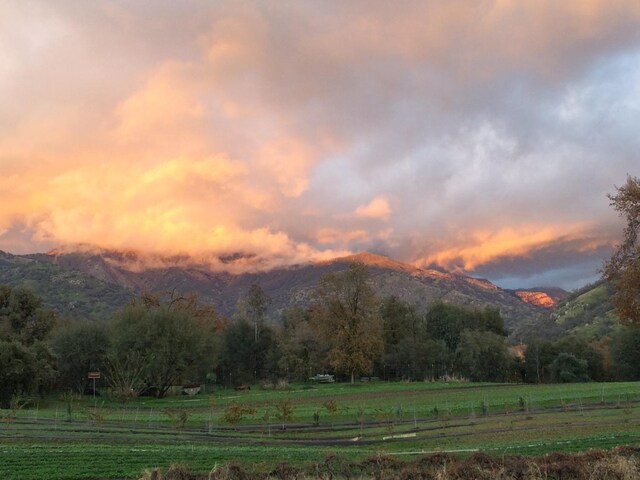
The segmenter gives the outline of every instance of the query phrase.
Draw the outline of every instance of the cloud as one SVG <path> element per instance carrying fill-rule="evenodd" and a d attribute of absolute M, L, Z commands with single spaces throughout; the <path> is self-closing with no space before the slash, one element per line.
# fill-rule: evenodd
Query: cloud
<path fill-rule="evenodd" d="M 190 75 L 191 70 L 188 64 L 174 61 L 168 61 L 151 73 L 144 86 L 120 103 L 116 108 L 115 116 L 118 123 L 114 135 L 117 140 L 123 143 L 133 142 L 140 137 L 146 138 L 150 135 L 157 137 L 166 135 L 170 136 L 183 134 L 180 129 L 192 122 L 195 123 L 203 117 L 204 109 L 192 87 L 186 79 Z"/>
<path fill-rule="evenodd" d="M 571 266 L 593 264 L 619 236 L 619 227 L 605 197 L 630 174 L 636 175 L 640 113 L 640 6 L 634 1 L 610 0 L 443 2 L 430 1 L 278 2 L 89 2 L 77 5 L 55 0 L 0 5 L 0 232 L 0 248 L 22 252 L 50 245 L 76 243 L 213 257 L 250 252 L 264 265 L 289 264 L 367 248 L 413 263 L 433 263 L 499 278 L 536 279 L 554 267 L 547 260 L 561 254 L 572 261 L 561 280 L 585 278 L 585 269 Z"/>
<path fill-rule="evenodd" d="M 511 227 L 506 227 L 500 230 L 475 231 L 471 237 L 452 241 L 453 245 L 446 248 L 439 249 L 434 253 L 417 261 L 420 264 L 435 264 L 455 270 L 466 271 L 472 271 L 482 265 L 486 265 L 501 259 L 525 259 L 544 250 L 564 250 L 566 254 L 570 252 L 577 253 L 592 252 L 604 246 L 613 247 L 612 243 L 607 246 L 608 236 L 589 235 L 589 227 L 581 224 L 574 225 L 533 225 L 517 230 Z"/>
<path fill-rule="evenodd" d="M 366 205 L 362 205 L 356 208 L 355 213 L 356 215 L 364 217 L 375 218 L 386 220 L 389 218 L 392 212 L 391 208 L 387 199 L 383 197 L 377 197 L 372 200 Z"/>

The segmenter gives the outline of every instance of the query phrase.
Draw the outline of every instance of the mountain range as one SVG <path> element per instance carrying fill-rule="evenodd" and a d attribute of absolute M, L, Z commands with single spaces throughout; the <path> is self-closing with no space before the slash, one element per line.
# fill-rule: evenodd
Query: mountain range
<path fill-rule="evenodd" d="M 304 264 L 264 271 L 237 273 L 215 270 L 204 260 L 181 256 L 146 255 L 138 252 L 87 248 L 63 248 L 41 254 L 17 255 L 0 252 L 0 283 L 18 284 L 27 283 L 63 316 L 106 318 L 133 296 L 141 291 L 197 293 L 201 301 L 213 304 L 220 313 L 230 316 L 243 300 L 252 284 L 258 284 L 272 300 L 269 316 L 275 321 L 283 309 L 293 306 L 308 306 L 312 299 L 312 293 L 323 274 L 346 269 L 353 262 L 361 262 L 367 265 L 373 287 L 380 297 L 393 295 L 424 310 L 435 301 L 440 301 L 474 307 L 492 306 L 500 309 L 507 327 L 513 328 L 522 323 L 534 323 L 569 293 L 559 288 L 545 288 L 521 290 L 505 290 L 486 280 L 429 268 L 420 268 L 379 255 L 366 252 L 322 262 Z M 238 258 L 229 258 L 222 261 L 233 262 Z"/>

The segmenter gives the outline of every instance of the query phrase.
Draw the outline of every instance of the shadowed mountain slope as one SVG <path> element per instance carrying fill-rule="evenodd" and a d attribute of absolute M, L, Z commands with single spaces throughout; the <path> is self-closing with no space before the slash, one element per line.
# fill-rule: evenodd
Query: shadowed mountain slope
<path fill-rule="evenodd" d="M 115 283 L 103 281 L 79 270 L 70 269 L 55 264 L 47 258 L 43 260 L 29 256 L 21 256 L 13 255 L 0 251 L 0 283 L 16 286 L 27 286 L 43 298 L 44 302 L 55 310 L 60 316 L 72 318 L 87 318 L 106 319 L 112 316 L 115 311 L 123 305 L 135 294 L 134 290 L 122 286 Z"/>
<path fill-rule="evenodd" d="M 523 321 L 534 322 L 543 315 L 544 309 L 534 304 L 526 302 L 513 291 L 503 290 L 486 280 L 430 269 L 420 268 L 371 253 L 364 253 L 324 262 L 304 264 L 267 271 L 236 274 L 214 271 L 205 262 L 182 257 L 152 257 L 133 252 L 88 249 L 77 251 L 63 250 L 28 256 L 24 258 L 83 273 L 106 283 L 132 291 L 161 291 L 196 292 L 203 302 L 212 303 L 222 314 L 231 314 L 242 301 L 253 283 L 260 285 L 273 300 L 269 315 L 275 321 L 283 309 L 292 306 L 307 306 L 311 303 L 313 291 L 323 274 L 346 269 L 355 260 L 368 266 L 373 286 L 380 297 L 393 295 L 424 310 L 436 300 L 473 307 L 491 306 L 500 309 L 508 327 L 512 328 Z"/>

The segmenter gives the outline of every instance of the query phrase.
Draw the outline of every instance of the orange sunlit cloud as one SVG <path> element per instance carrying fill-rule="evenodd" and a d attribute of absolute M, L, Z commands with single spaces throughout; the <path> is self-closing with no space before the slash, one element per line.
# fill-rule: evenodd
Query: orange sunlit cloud
<path fill-rule="evenodd" d="M 118 122 L 114 137 L 121 142 L 135 142 L 137 137 L 151 135 L 155 137 L 163 135 L 182 135 L 181 129 L 190 119 L 196 121 L 202 118 L 204 114 L 204 109 L 192 87 L 186 79 L 190 72 L 189 66 L 178 62 L 167 62 L 151 73 L 149 78 L 141 89 L 119 104 L 116 108 L 115 116 Z"/>
<path fill-rule="evenodd" d="M 320 244 L 336 244 L 342 242 L 346 244 L 354 240 L 362 240 L 367 238 L 369 234 L 368 230 L 360 229 L 351 231 L 347 231 L 334 228 L 320 228 L 315 234 L 315 240 Z"/>
<path fill-rule="evenodd" d="M 9 204 L 23 207 L 3 211 L 3 215 L 30 218 L 30 211 L 38 211 L 40 216 L 31 220 L 31 226 L 61 243 L 88 243 L 120 248 L 200 254 L 210 252 L 259 251 L 266 257 L 288 256 L 299 261 L 316 256 L 310 247 L 293 242 L 284 232 L 271 231 L 267 228 L 242 228 L 234 222 L 253 201 L 252 195 L 237 190 L 247 169 L 242 165 L 223 158 L 197 160 L 173 159 L 148 169 L 132 166 L 128 169 L 103 171 L 99 168 L 76 169 L 50 179 L 41 178 L 39 183 L 32 182 L 29 190 Z"/>
<path fill-rule="evenodd" d="M 454 246 L 445 247 L 416 261 L 416 265 L 437 264 L 454 270 L 467 271 L 472 271 L 479 266 L 496 260 L 502 257 L 526 257 L 528 253 L 557 242 L 578 241 L 577 250 L 585 252 L 592 251 L 604 245 L 610 245 L 610 240 L 606 238 L 591 238 L 586 234 L 590 229 L 590 225 L 577 224 L 573 225 L 539 225 L 523 226 L 519 228 L 506 227 L 496 231 L 479 230 L 471 233 L 461 241 L 453 242 Z"/>
<path fill-rule="evenodd" d="M 362 205 L 358 207 L 355 211 L 356 215 L 364 217 L 375 218 L 385 220 L 389 219 L 392 212 L 391 208 L 387 199 L 383 197 L 378 197 L 370 201 L 367 205 Z"/>
<path fill-rule="evenodd" d="M 405 0 L 401 5 L 366 1 L 291 4 L 278 2 L 153 3 L 146 1 L 124 4 L 48 2 L 37 0 L 0 4 L 0 248 L 21 253 L 68 244 L 133 249 L 159 253 L 187 253 L 211 260 L 234 253 L 250 254 L 256 263 L 237 268 L 270 268 L 368 249 L 417 264 L 431 263 L 472 272 L 507 258 L 527 260 L 560 244 L 573 255 L 565 264 L 585 262 L 573 282 L 586 276 L 620 232 L 605 196 L 637 168 L 640 85 L 640 3 L 631 0 L 446 2 Z M 511 259 L 502 269 L 519 267 Z"/>

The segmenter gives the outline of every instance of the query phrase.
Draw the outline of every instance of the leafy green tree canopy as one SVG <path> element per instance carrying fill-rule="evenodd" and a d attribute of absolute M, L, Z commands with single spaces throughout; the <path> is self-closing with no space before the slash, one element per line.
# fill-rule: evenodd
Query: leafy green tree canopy
<path fill-rule="evenodd" d="M 443 340 L 451 351 L 456 351 L 462 332 L 466 330 L 491 332 L 504 337 L 506 334 L 503 320 L 498 310 L 494 308 L 487 307 L 483 309 L 473 309 L 441 302 L 436 302 L 431 307 L 427 313 L 426 319 L 429 332 L 432 337 L 437 340 Z"/>
<path fill-rule="evenodd" d="M 614 367 L 614 375 L 617 380 L 631 380 L 635 381 L 640 380 L 640 326 L 620 326 L 613 332 L 611 347 L 611 355 Z"/>
<path fill-rule="evenodd" d="M 326 371 L 325 364 L 328 348 L 326 343 L 316 333 L 313 328 L 310 313 L 301 307 L 292 307 L 283 311 L 282 316 L 282 328 L 277 331 L 278 339 L 281 349 L 281 355 L 279 369 L 283 371 L 288 379 L 305 380 L 317 373 Z"/>
<path fill-rule="evenodd" d="M 382 374 L 384 378 L 424 379 L 435 374 L 434 369 L 436 364 L 445 363 L 448 359 L 442 359 L 442 348 L 438 346 L 434 340 L 429 337 L 424 316 L 418 313 L 415 307 L 391 295 L 383 301 L 381 307 L 381 313 L 383 324 L 385 351 Z"/>
<path fill-rule="evenodd" d="M 456 353 L 456 362 L 459 372 L 473 381 L 486 381 L 499 382 L 508 380 L 512 364 L 512 358 L 508 351 L 503 337 L 490 331 L 475 331 L 465 330 L 461 335 L 460 341 Z"/>
<path fill-rule="evenodd" d="M 220 323 L 212 308 L 208 306 L 200 306 L 195 296 L 184 297 L 173 293 L 165 297 L 151 294 L 143 294 L 117 313 L 112 324 L 112 359 L 119 360 L 119 364 L 127 364 L 126 357 L 134 354 L 145 360 L 144 376 L 148 389 L 160 397 L 164 396 L 172 385 L 182 382 L 194 382 L 203 379 L 205 374 L 213 369 L 217 360 L 217 329 Z"/>
<path fill-rule="evenodd" d="M 0 338 L 15 339 L 26 345 L 31 345 L 35 342 L 44 340 L 55 324 L 55 316 L 52 310 L 43 305 L 42 300 L 28 287 L 13 287 L 6 285 L 0 285 Z"/>
<path fill-rule="evenodd" d="M 31 289 L 24 287 L 13 287 L 6 285 L 0 285 L 0 406 L 7 406 L 14 395 L 41 392 L 52 385 L 55 375 L 54 358 L 48 346 L 44 341 L 55 324 L 54 312 L 42 305 L 42 301 Z"/>
<path fill-rule="evenodd" d="M 279 347 L 275 333 L 271 328 L 264 326 L 256 343 L 253 326 L 244 318 L 240 317 L 231 323 L 225 330 L 223 334 L 223 343 L 221 355 L 221 365 L 222 369 L 220 377 L 225 384 L 234 385 L 252 382 L 257 379 L 278 376 Z"/>
<path fill-rule="evenodd" d="M 102 370 L 105 356 L 109 346 L 109 339 L 105 324 L 86 320 L 84 321 L 75 321 L 60 327 L 53 333 L 51 344 L 55 354 L 60 384 L 68 388 L 72 388 L 81 393 L 85 392 L 89 383 L 87 376 L 88 371 Z"/>
<path fill-rule="evenodd" d="M 572 353 L 560 352 L 551 365 L 552 378 L 557 382 L 567 383 L 588 381 L 589 379 L 587 372 L 587 361 L 585 360 L 576 358 Z"/>

